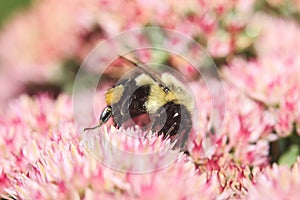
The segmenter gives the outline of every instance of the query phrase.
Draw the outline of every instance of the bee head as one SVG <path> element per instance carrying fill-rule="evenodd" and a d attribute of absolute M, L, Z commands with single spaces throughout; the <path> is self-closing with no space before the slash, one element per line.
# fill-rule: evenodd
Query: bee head
<path fill-rule="evenodd" d="M 109 119 L 112 115 L 112 110 L 111 106 L 107 106 L 102 112 L 102 113 L 99 118 L 100 125 L 102 122 L 102 124 L 108 121 Z"/>
<path fill-rule="evenodd" d="M 85 128 L 84 131 L 84 132 L 88 130 L 93 130 L 100 127 L 103 124 L 109 120 L 109 119 L 112 115 L 112 110 L 111 106 L 107 106 L 102 112 L 102 113 L 99 118 L 99 124 L 97 126 L 89 128 Z"/>

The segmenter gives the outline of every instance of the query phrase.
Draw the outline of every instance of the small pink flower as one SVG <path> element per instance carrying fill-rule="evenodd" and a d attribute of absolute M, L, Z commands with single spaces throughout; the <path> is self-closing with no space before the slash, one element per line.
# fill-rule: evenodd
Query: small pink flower
<path fill-rule="evenodd" d="M 214 57 L 224 57 L 229 54 L 232 50 L 233 48 L 231 45 L 230 41 L 230 37 L 228 33 L 223 32 L 219 31 L 221 32 L 216 32 L 213 36 L 208 39 L 208 44 L 207 49 L 210 55 L 211 55 Z"/>

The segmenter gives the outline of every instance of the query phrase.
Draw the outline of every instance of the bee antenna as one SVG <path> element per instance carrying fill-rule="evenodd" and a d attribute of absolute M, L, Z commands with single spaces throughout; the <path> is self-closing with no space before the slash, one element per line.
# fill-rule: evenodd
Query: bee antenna
<path fill-rule="evenodd" d="M 136 62 L 125 57 L 121 55 L 119 55 L 120 58 L 126 61 L 139 68 L 141 67 L 136 63 Z"/>
<path fill-rule="evenodd" d="M 100 124 L 94 127 L 84 128 L 83 132 L 84 130 L 84 132 L 88 130 L 93 130 L 98 128 L 102 126 L 103 123 L 101 122 Z"/>
<path fill-rule="evenodd" d="M 143 64 L 138 64 L 138 63 L 132 60 L 125 57 L 126 56 L 119 55 L 119 59 L 120 58 L 133 65 L 146 73 L 154 80 L 158 82 L 165 87 L 165 85 L 161 79 L 156 72 L 152 70 L 146 65 L 142 63 Z"/>

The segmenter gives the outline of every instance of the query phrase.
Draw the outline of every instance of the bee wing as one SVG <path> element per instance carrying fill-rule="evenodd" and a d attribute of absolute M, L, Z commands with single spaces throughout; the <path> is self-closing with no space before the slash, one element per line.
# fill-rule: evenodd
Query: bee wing
<path fill-rule="evenodd" d="M 159 83 L 160 85 L 165 87 L 165 84 L 161 79 L 160 75 L 154 70 L 150 67 L 143 63 L 138 63 L 125 57 L 120 55 L 119 57 L 124 60 L 131 64 L 140 69 L 148 75 L 155 81 Z"/>

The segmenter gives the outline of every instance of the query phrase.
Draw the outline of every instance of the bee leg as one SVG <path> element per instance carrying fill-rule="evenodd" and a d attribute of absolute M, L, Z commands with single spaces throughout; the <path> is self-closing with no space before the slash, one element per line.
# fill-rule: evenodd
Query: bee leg
<path fill-rule="evenodd" d="M 118 129 L 120 128 L 120 127 L 115 121 L 113 125 L 113 126 Z"/>
<path fill-rule="evenodd" d="M 163 126 L 162 122 L 166 122 L 167 116 L 166 117 L 166 112 L 165 108 L 161 107 L 163 108 L 160 108 L 157 112 L 157 113 L 152 115 L 151 118 L 154 118 L 154 122 L 152 123 L 150 131 L 155 132 L 158 131 L 158 132 L 157 132 L 159 136 L 160 135 L 162 134 L 162 130 Z M 161 131 L 159 131 L 158 130 L 159 130 Z"/>
<path fill-rule="evenodd" d="M 180 146 L 180 150 L 184 152 L 184 153 L 188 155 L 189 153 L 189 151 L 187 149 L 187 144 L 186 144 L 188 140 L 190 129 L 186 129 L 186 131 L 182 131 L 184 132 L 180 133 L 181 137 L 180 139 L 181 143 L 179 144 Z"/>
<path fill-rule="evenodd" d="M 181 151 L 188 155 L 189 153 L 186 147 L 186 142 L 187 142 L 190 130 L 191 129 L 187 129 L 184 131 L 179 132 L 181 133 L 177 133 L 178 131 L 178 126 L 177 122 L 174 122 L 172 126 L 167 130 L 165 127 L 161 129 L 158 133 L 158 135 L 164 134 L 163 138 L 166 139 L 169 137 L 174 136 L 176 136 L 171 138 L 171 142 L 173 142 L 176 140 L 177 140 L 175 145 L 174 148 L 179 148 L 180 150 Z M 175 134 L 174 132 L 175 130 Z"/>
<path fill-rule="evenodd" d="M 171 127 L 164 135 L 164 139 L 165 139 L 169 136 L 170 136 L 172 131 L 174 130 L 176 125 L 177 125 L 176 121 Z"/>
<path fill-rule="evenodd" d="M 128 119 L 128 115 L 126 111 L 127 109 L 128 111 L 128 106 L 130 98 L 131 97 L 125 97 L 123 101 L 124 102 L 119 102 L 113 105 L 112 108 L 114 128 L 115 126 L 118 130 L 121 127 L 124 122 Z"/>
<path fill-rule="evenodd" d="M 175 104 L 171 102 L 166 104 L 165 104 L 160 112 L 160 122 L 164 122 L 163 127 L 159 130 L 158 134 L 164 134 L 164 138 L 175 135 L 177 134 L 181 123 L 181 118 L 180 105 Z M 162 115 L 164 119 L 161 119 Z"/>

